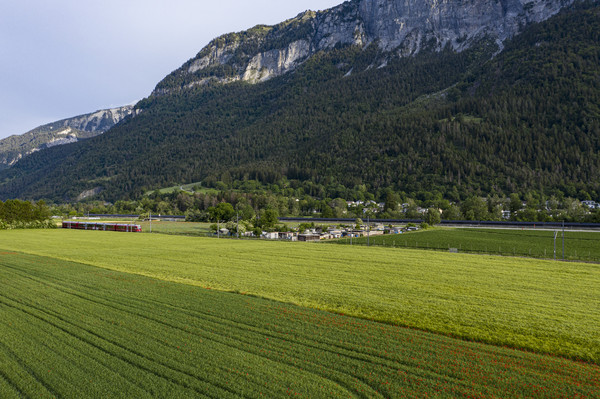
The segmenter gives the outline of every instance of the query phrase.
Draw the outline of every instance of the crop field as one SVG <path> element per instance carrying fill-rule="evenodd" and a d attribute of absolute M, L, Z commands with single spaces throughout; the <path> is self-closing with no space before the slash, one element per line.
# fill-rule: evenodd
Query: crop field
<path fill-rule="evenodd" d="M 126 219 L 120 220 L 113 218 L 111 219 L 92 220 L 91 223 L 95 222 L 104 223 L 110 222 L 113 223 L 134 224 L 141 225 L 143 233 L 150 233 L 193 236 L 198 237 L 213 237 L 214 235 L 210 230 L 211 223 L 191 222 L 179 222 L 156 220 L 150 221 L 142 221 L 135 219 Z"/>
<path fill-rule="evenodd" d="M 152 233 L 185 235 L 192 236 L 206 236 L 210 235 L 210 223 L 186 222 L 153 221 L 151 226 Z M 142 226 L 142 231 L 146 233 L 150 232 L 150 222 L 144 221 L 146 222 L 135 222 Z"/>
<path fill-rule="evenodd" d="M 553 259 L 554 255 L 554 231 L 540 230 L 469 229 L 459 229 L 437 228 L 430 230 L 426 230 L 397 235 L 371 236 L 369 240 L 370 245 L 403 248 L 429 249 L 447 251 L 451 248 L 455 248 L 460 252 L 494 254 L 510 256 L 520 256 Z M 565 231 L 565 259 L 574 260 L 600 262 L 600 232 L 577 232 Z M 562 232 L 559 231 L 556 243 L 556 259 L 562 259 Z M 352 239 L 352 245 L 367 245 L 366 237 Z M 334 243 L 350 245 L 350 239 L 335 240 Z"/>
<path fill-rule="evenodd" d="M 596 265 L 491 256 L 456 254 L 389 248 L 236 240 L 221 240 L 178 236 L 86 231 L 55 230 L 51 231 L 16 231 L 0 232 L 0 247 L 7 251 L 16 251 L 70 261 L 187 284 L 233 292 L 242 292 L 279 301 L 478 341 L 600 363 L 600 268 Z"/>
<path fill-rule="evenodd" d="M 416 397 L 595 398 L 600 394 L 600 367 L 596 365 L 471 342 L 262 299 L 246 295 L 227 293 L 45 257 L 1 250 L 0 262 L 0 397 L 7 399 L 27 397 L 44 398 L 151 398 L 196 397 L 219 398 L 237 397 L 260 398 L 304 397 L 309 398 L 412 398 Z"/>
<path fill-rule="evenodd" d="M 201 237 L 210 236 L 214 236 L 210 231 L 210 227 L 211 223 L 189 222 L 156 221 L 141 221 L 137 219 L 122 219 L 112 218 L 110 219 L 89 220 L 90 223 L 113 223 L 134 224 L 141 225 L 143 233 L 149 233 L 168 234 L 194 236 Z M 85 222 L 88 220 L 72 220 L 79 222 Z"/>

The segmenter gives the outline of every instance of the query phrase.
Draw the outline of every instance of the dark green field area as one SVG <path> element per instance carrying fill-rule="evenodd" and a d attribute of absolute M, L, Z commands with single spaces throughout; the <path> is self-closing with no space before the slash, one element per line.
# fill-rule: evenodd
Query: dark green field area
<path fill-rule="evenodd" d="M 600 366 L 474 343 L 237 294 L 225 293 L 43 257 L 3 251 L 0 261 L 0 398 L 90 398 L 201 397 L 216 398 L 237 397 L 260 398 L 297 397 L 318 398 L 341 397 L 489 397 L 524 398 L 599 397 Z"/>
<path fill-rule="evenodd" d="M 494 254 L 509 256 L 520 256 L 553 259 L 554 255 L 554 231 L 542 230 L 475 229 L 455 229 L 435 228 L 437 229 L 426 230 L 397 235 L 370 236 L 369 245 L 392 247 L 430 249 L 447 251 L 451 248 L 455 248 L 460 252 Z M 585 261 L 600 262 L 600 232 L 577 232 L 565 231 L 565 259 Z M 556 242 L 556 259 L 562 259 L 562 231 L 558 231 Z M 352 245 L 367 245 L 367 237 L 352 239 Z M 350 239 L 334 241 L 340 244 L 350 245 Z"/>

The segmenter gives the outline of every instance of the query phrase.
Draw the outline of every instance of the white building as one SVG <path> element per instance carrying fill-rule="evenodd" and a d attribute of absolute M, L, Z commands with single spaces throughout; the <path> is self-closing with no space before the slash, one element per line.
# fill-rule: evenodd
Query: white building
<path fill-rule="evenodd" d="M 587 201 L 582 201 L 582 204 L 588 208 L 591 209 L 600 209 L 600 204 L 599 204 L 594 201 L 586 200 Z"/>

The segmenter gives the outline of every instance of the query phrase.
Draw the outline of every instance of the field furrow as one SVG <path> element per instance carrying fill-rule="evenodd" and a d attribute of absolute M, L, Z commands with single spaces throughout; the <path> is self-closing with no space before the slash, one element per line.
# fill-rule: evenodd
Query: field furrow
<path fill-rule="evenodd" d="M 464 341 L 423 332 L 305 308 L 246 295 L 228 293 L 112 271 L 46 257 L 14 253 L 0 257 L 0 385 L 1 397 L 205 397 L 209 398 L 240 397 L 256 398 L 299 397 L 321 398 L 340 397 L 374 398 L 435 397 L 537 397 L 554 398 L 599 396 L 600 368 L 595 365 Z"/>

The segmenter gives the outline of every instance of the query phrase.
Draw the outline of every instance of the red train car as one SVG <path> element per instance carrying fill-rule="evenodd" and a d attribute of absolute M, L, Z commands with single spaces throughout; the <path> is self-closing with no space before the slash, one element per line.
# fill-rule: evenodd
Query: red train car
<path fill-rule="evenodd" d="M 110 231 L 133 232 L 142 232 L 142 229 L 140 225 L 129 224 L 109 223 L 98 223 L 80 222 L 66 221 L 62 223 L 62 228 L 68 229 L 91 230 Z"/>

